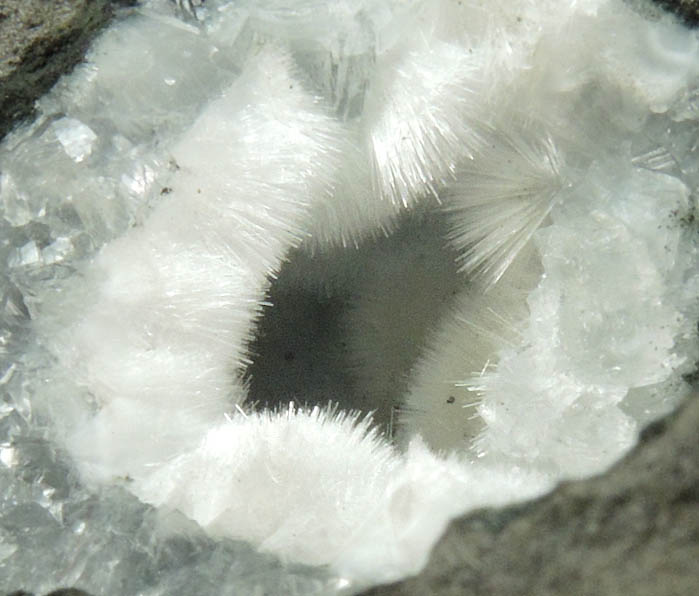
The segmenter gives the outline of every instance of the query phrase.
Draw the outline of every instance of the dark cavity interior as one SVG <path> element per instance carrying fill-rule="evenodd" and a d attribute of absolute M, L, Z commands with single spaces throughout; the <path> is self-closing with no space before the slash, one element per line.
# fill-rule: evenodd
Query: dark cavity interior
<path fill-rule="evenodd" d="M 413 367 L 429 340 L 430 334 L 464 282 L 455 265 L 456 254 L 446 245 L 446 226 L 440 214 L 423 214 L 418 212 L 405 215 L 390 236 L 367 240 L 357 248 L 339 248 L 318 254 L 303 248 L 293 251 L 270 286 L 265 307 L 257 323 L 249 349 L 252 362 L 245 374 L 249 389 L 249 402 L 256 408 L 286 408 L 291 400 L 300 406 L 325 406 L 331 401 L 341 409 L 372 413 L 375 425 L 390 436 Z"/>

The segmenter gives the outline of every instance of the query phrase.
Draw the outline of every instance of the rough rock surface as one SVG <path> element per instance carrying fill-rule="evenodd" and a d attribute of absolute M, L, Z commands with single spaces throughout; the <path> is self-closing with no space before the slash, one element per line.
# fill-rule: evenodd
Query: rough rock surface
<path fill-rule="evenodd" d="M 90 596 L 90 594 L 81 590 L 70 588 L 66 588 L 53 591 L 45 596 Z M 33 594 L 26 592 L 22 591 L 18 591 L 10 594 L 7 596 L 34 596 Z"/>
<path fill-rule="evenodd" d="M 436 547 L 426 569 L 418 576 L 396 584 L 370 589 L 364 595 L 419 594 L 449 595 L 586 594 L 657 596 L 694 594 L 699 584 L 699 399 L 694 397 L 680 412 L 647 428 L 638 447 L 607 474 L 585 481 L 566 484 L 550 495 L 529 504 L 497 510 L 483 510 L 456 520 Z M 134 4 L 133 0 L 0 0 L 0 137 L 31 113 L 35 99 L 47 91 L 60 76 L 79 62 L 91 38 L 112 17 L 114 5 Z M 692 24 L 699 24 L 699 2 L 695 0 L 655 0 Z"/>
<path fill-rule="evenodd" d="M 699 0 L 653 0 L 658 4 L 681 17 L 688 25 L 695 26 L 699 24 Z"/>
<path fill-rule="evenodd" d="M 112 17 L 117 6 L 136 5 L 139 0 L 0 0 L 0 139 L 18 122 L 31 115 L 35 100 L 51 88 L 58 78 L 80 61 L 91 39 Z M 658 4 L 675 13 L 690 25 L 699 25 L 699 0 L 653 0 Z"/>
<path fill-rule="evenodd" d="M 695 594 L 699 585 L 699 397 L 694 395 L 680 411 L 648 427 L 635 450 L 606 474 L 585 481 L 566 483 L 548 496 L 527 504 L 498 510 L 482 510 L 454 521 L 435 548 L 426 569 L 419 575 L 401 582 L 368 590 L 363 596 L 417 595 L 460 596 L 572 595 L 595 594 L 609 596 L 677 596 Z"/>
<path fill-rule="evenodd" d="M 112 18 L 115 6 L 133 4 L 135 0 L 1 0 L 0 5 L 0 138 L 11 129 L 14 124 L 32 113 L 35 100 L 51 88 L 60 75 L 68 71 L 81 60 L 85 50 L 95 33 Z"/>

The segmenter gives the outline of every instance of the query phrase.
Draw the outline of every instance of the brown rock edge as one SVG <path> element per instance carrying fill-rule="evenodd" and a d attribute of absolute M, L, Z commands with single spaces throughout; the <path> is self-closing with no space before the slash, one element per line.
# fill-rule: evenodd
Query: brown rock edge
<path fill-rule="evenodd" d="M 98 31 L 110 21 L 117 7 L 137 5 L 141 0 L 0 0 L 0 140 L 15 124 L 33 114 L 35 100 L 48 91 L 62 74 L 69 72 L 82 58 L 87 47 Z M 653 0 L 654 3 L 676 14 L 690 26 L 699 25 L 699 0 Z"/>
<path fill-rule="evenodd" d="M 699 24 L 699 0 L 652 0 L 657 4 L 679 16 L 687 25 L 694 27 Z"/>
<path fill-rule="evenodd" d="M 396 595 L 572 596 L 585 595 L 626 596 L 688 596 L 699 593 L 699 397 L 693 397 L 677 413 L 647 428 L 633 452 L 604 475 L 584 481 L 566 483 L 547 496 L 526 504 L 500 509 L 484 509 L 454 521 L 434 549 L 425 570 L 415 578 L 365 591 L 363 596 Z M 81 60 L 91 39 L 113 16 L 115 6 L 136 4 L 138 0 L 0 0 L 0 139 L 18 122 L 32 115 L 35 100 L 49 90 L 56 80 Z M 655 0 L 693 25 L 699 24 L 699 0 Z"/>
<path fill-rule="evenodd" d="M 83 57 L 84 53 L 93 37 L 113 17 L 115 7 L 134 4 L 136 0 L 0 0 L 0 139 L 18 122 L 30 116 L 34 109 L 34 101 L 48 91 L 62 74 L 70 71 Z"/>
<path fill-rule="evenodd" d="M 362 596 L 438 596 L 554 596 L 600 595 L 611 596 L 689 596 L 699 593 L 699 395 L 694 395 L 677 412 L 645 429 L 636 448 L 606 474 L 583 481 L 564 483 L 551 494 L 526 504 L 500 509 L 484 509 L 455 520 L 435 547 L 426 568 L 417 576 L 397 583 L 367 590 Z"/>

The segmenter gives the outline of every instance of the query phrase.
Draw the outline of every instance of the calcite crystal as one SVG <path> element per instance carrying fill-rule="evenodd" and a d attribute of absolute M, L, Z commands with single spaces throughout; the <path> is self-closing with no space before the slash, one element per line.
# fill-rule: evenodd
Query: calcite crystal
<path fill-rule="evenodd" d="M 256 589 L 321 595 L 418 573 L 450 518 L 474 509 L 520 501 L 546 492 L 559 481 L 602 472 L 633 446 L 643 425 L 677 408 L 690 390 L 698 353 L 696 331 L 698 286 L 696 221 L 699 42 L 696 34 L 644 2 L 430 2 L 424 1 L 179 3 L 151 0 L 130 11 L 95 42 L 81 65 L 37 103 L 37 118 L 8 135 L 0 148 L 3 397 L 0 469 L 6 481 L 1 510 L 0 568 L 12 582 L 42 592 L 66 583 L 102 593 L 215 593 Z M 260 551 L 316 567 L 284 569 Z M 82 553 L 66 566 L 54 560 L 60 549 Z M 190 576 L 209 579 L 195 589 Z"/>

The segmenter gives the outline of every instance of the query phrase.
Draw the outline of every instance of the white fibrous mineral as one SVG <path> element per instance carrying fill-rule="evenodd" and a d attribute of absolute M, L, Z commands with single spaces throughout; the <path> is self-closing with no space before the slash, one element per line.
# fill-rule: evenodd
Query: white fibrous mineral
<path fill-rule="evenodd" d="M 220 554 L 237 540 L 289 562 L 318 567 L 294 579 L 300 594 L 321 593 L 400 578 L 419 571 L 449 520 L 474 508 L 507 504 L 542 494 L 559 481 L 603 472 L 633 446 L 644 424 L 674 409 L 688 393 L 699 355 L 696 330 L 699 288 L 696 191 L 699 183 L 699 36 L 649 4 L 619 0 L 454 2 L 450 0 L 272 0 L 185 2 L 150 0 L 124 13 L 89 49 L 85 61 L 37 103 L 37 120 L 19 127 L 0 144 L 0 472 L 9 489 L 0 489 L 0 515 L 10 516 L 0 539 L 0 566 L 38 592 L 66 583 L 118 590 L 85 562 L 22 581 L 21 516 L 43 528 L 47 561 L 52 550 L 92 537 L 87 501 L 112 503 L 98 514 L 107 536 L 133 521 L 149 529 L 119 550 L 134 593 L 185 586 L 177 570 L 154 557 L 134 562 L 149 540 L 181 539 Z M 253 592 L 243 571 L 232 571 L 219 581 Z M 64 471 L 55 475 L 25 471 L 36 460 Z M 158 521 L 145 522 L 144 504 L 155 507 Z M 225 567 L 210 556 L 201 572 Z M 286 324 L 279 312 L 298 311 Z"/>

